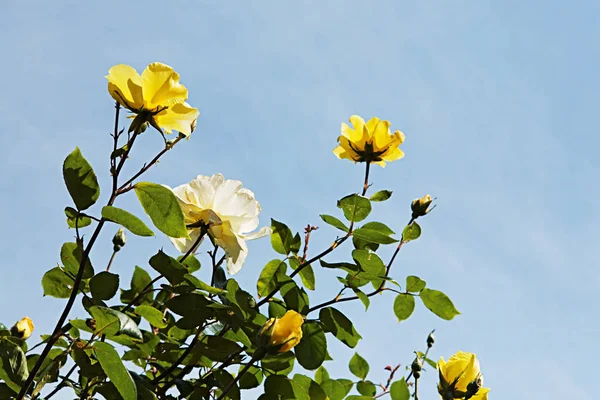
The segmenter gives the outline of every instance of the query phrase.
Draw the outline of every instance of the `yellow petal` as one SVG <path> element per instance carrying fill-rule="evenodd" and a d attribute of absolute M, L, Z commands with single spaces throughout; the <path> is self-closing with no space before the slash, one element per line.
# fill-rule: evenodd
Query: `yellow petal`
<path fill-rule="evenodd" d="M 404 157 L 404 153 L 400 148 L 396 147 L 391 147 L 380 157 L 384 160 L 388 162 L 394 161 L 400 159 Z"/>
<path fill-rule="evenodd" d="M 391 145 L 393 141 L 393 137 L 389 131 L 390 122 L 383 120 L 377 123 L 371 131 L 372 132 L 373 146 L 374 151 L 377 152 L 383 151 Z"/>
<path fill-rule="evenodd" d="M 109 94 L 124 107 L 132 109 L 137 109 L 141 108 L 143 104 L 142 85 L 142 79 L 135 69 L 130 66 L 122 64 L 111 67 L 107 76 L 106 77 L 109 82 L 108 85 Z"/>
<path fill-rule="evenodd" d="M 192 107 L 186 103 L 179 103 L 171 106 L 154 117 L 158 125 L 167 133 L 172 133 L 172 131 L 177 131 L 187 136 L 190 135 L 195 127 L 196 121 L 199 115 L 198 109 Z"/>
<path fill-rule="evenodd" d="M 180 77 L 171 67 L 162 63 L 156 62 L 149 65 L 143 72 L 141 77 L 142 81 L 143 92 L 146 108 L 153 110 L 158 107 L 171 106 L 175 104 L 184 102 L 187 98 L 188 94 L 187 90 L 179 81 Z"/>
<path fill-rule="evenodd" d="M 479 389 L 476 395 L 471 398 L 473 400 L 488 400 L 488 396 L 487 395 L 490 390 L 489 388 L 483 388 Z"/>
<path fill-rule="evenodd" d="M 341 135 L 338 139 L 340 145 L 333 150 L 334 154 L 340 158 L 346 158 L 355 162 L 357 162 L 360 158 L 359 154 L 351 146 L 355 146 L 356 149 L 356 145 L 350 141 L 347 137 Z"/>
<path fill-rule="evenodd" d="M 279 350 L 279 352 L 283 352 L 288 351 L 296 345 L 300 340 L 302 336 L 302 325 L 304 321 L 302 315 L 292 310 L 288 310 L 284 316 L 276 320 L 275 324 L 271 333 L 271 344 L 275 346 L 283 345 Z"/>
<path fill-rule="evenodd" d="M 350 120 L 354 128 L 355 133 L 354 133 L 352 138 L 350 138 L 352 142 L 362 145 L 364 148 L 364 143 L 371 140 L 371 136 L 363 118 L 357 115 L 351 115 Z"/>

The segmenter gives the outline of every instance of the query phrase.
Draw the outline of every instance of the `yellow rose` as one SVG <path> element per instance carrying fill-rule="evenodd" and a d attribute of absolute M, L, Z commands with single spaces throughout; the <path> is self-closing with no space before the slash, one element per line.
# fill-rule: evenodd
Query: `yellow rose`
<path fill-rule="evenodd" d="M 292 310 L 288 310 L 284 316 L 280 318 L 272 318 L 267 321 L 259 333 L 259 336 L 262 336 L 266 345 L 269 349 L 279 353 L 286 352 L 290 350 L 299 343 L 302 337 L 302 326 L 304 319 L 302 315 Z"/>
<path fill-rule="evenodd" d="M 11 335 L 25 340 L 30 337 L 34 329 L 34 325 L 31 319 L 27 317 L 24 317 L 15 324 L 11 329 Z"/>
<path fill-rule="evenodd" d="M 398 130 L 392 135 L 389 129 L 390 122 L 375 117 L 371 119 L 366 123 L 359 115 L 354 115 L 350 117 L 353 129 L 343 122 L 341 130 L 342 135 L 338 138 L 339 146 L 332 150 L 336 156 L 341 159 L 345 158 L 357 162 L 362 162 L 375 163 L 383 167 L 389 162 L 402 158 L 404 154 L 399 147 L 405 141 L 405 135 Z"/>
<path fill-rule="evenodd" d="M 483 379 L 480 370 L 480 366 L 475 354 L 459 351 L 446 362 L 441 358 L 437 365 L 439 375 L 438 392 L 444 400 L 460 399 L 464 398 L 472 400 L 487 400 L 487 394 L 490 389 L 482 387 L 483 383 Z"/>
<path fill-rule="evenodd" d="M 199 113 L 197 109 L 192 107 L 184 101 L 188 98 L 188 90 L 179 82 L 180 76 L 171 67 L 162 63 L 156 62 L 147 66 L 141 75 L 131 66 L 121 64 L 113 66 L 106 77 L 108 81 L 108 90 L 111 96 L 120 104 L 137 115 L 132 124 L 130 130 L 141 134 L 147 122 L 159 131 L 163 130 L 166 134 L 176 130 L 188 137 L 194 130 Z"/>
<path fill-rule="evenodd" d="M 431 211 L 429 208 L 433 200 L 429 194 L 421 198 L 414 200 L 411 205 L 412 217 L 415 218 L 425 215 Z"/>

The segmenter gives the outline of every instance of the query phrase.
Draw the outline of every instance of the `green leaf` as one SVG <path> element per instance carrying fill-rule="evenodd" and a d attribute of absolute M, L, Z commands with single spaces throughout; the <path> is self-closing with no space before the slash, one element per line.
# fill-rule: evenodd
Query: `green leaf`
<path fill-rule="evenodd" d="M 349 368 L 351 373 L 363 381 L 365 379 L 369 371 L 369 366 L 368 362 L 357 353 L 356 352 L 349 362 Z"/>
<path fill-rule="evenodd" d="M 331 379 L 327 379 L 320 383 L 321 388 L 325 391 L 330 400 L 342 400 L 346 395 L 346 390 L 343 384 L 337 380 Z"/>
<path fill-rule="evenodd" d="M 278 273 L 285 273 L 287 266 L 282 260 L 275 259 L 268 262 L 263 268 L 260 274 L 259 278 L 257 282 L 257 292 L 260 298 L 268 295 L 272 291 L 276 288 L 277 284 L 277 278 Z"/>
<path fill-rule="evenodd" d="M 64 211 L 67 218 L 67 223 L 70 228 L 76 228 L 76 224 L 78 228 L 82 228 L 90 225 L 92 222 L 91 218 L 87 216 L 82 215 L 81 216 L 77 210 L 71 207 L 66 207 Z"/>
<path fill-rule="evenodd" d="M 399 294 L 396 298 L 394 302 L 394 312 L 399 322 L 408 319 L 412 314 L 414 310 L 415 306 L 415 301 L 413 296 L 408 294 Z"/>
<path fill-rule="evenodd" d="M 164 318 L 163 313 L 157 309 L 151 306 L 147 305 L 142 305 L 135 308 L 135 313 L 139 315 L 148 321 L 151 325 L 160 329 L 167 327 L 167 323 L 163 320 Z"/>
<path fill-rule="evenodd" d="M 223 388 L 228 386 L 234 379 L 232 375 L 228 372 L 223 370 L 216 370 L 212 372 L 215 378 L 216 378 L 219 384 L 218 387 Z M 237 385 L 234 384 L 231 389 L 227 394 L 225 399 L 236 400 L 240 400 L 240 391 Z"/>
<path fill-rule="evenodd" d="M 351 380 L 342 378 L 341 379 L 337 379 L 337 381 L 341 383 L 344 390 L 345 391 L 344 396 L 346 396 L 352 389 L 354 384 Z"/>
<path fill-rule="evenodd" d="M 272 246 L 275 251 L 281 254 L 285 255 L 289 254 L 294 243 L 294 237 L 289 227 L 283 223 L 280 222 L 273 219 L 271 219 L 271 223 L 272 233 L 270 237 Z"/>
<path fill-rule="evenodd" d="M 63 164 L 63 174 L 64 180 L 70 195 L 74 202 L 78 210 L 82 211 L 93 205 L 99 197 L 100 193 L 100 188 L 98 184 L 97 178 L 91 166 L 83 156 L 78 147 L 74 151 L 67 156 Z"/>
<path fill-rule="evenodd" d="M 352 323 L 346 316 L 336 309 L 331 307 L 325 307 L 320 310 L 319 319 L 323 324 L 324 330 L 333 334 L 338 339 L 349 347 L 354 348 L 362 337 L 358 333 L 355 329 Z"/>
<path fill-rule="evenodd" d="M 354 264 L 342 262 L 340 263 L 328 263 L 322 260 L 319 260 L 320 262 L 321 267 L 325 268 L 334 269 L 341 269 L 347 272 L 357 272 L 361 270 L 360 267 Z"/>
<path fill-rule="evenodd" d="M 341 221 L 335 217 L 329 215 L 323 214 L 319 215 L 323 221 L 328 224 L 332 226 L 345 232 L 348 232 L 349 228 Z"/>
<path fill-rule="evenodd" d="M 408 242 L 412 240 L 414 240 L 420 237 L 421 233 L 421 228 L 416 222 L 412 222 L 412 223 L 404 228 L 402 235 L 402 241 L 404 242 Z"/>
<path fill-rule="evenodd" d="M 295 374 L 292 380 L 304 388 L 308 393 L 310 400 L 327 400 L 327 395 L 319 385 L 319 384 L 307 376 L 299 374 Z"/>
<path fill-rule="evenodd" d="M 186 274 L 185 276 L 184 274 L 184 279 L 198 289 L 206 292 L 212 294 L 223 294 L 225 291 L 222 289 L 210 286 L 210 285 L 202 281 L 196 277 L 190 274 Z"/>
<path fill-rule="evenodd" d="M 367 249 L 356 249 L 352 252 L 352 256 L 357 264 L 359 265 L 364 272 L 358 274 L 354 277 L 360 280 L 355 284 L 360 287 L 365 282 L 360 282 L 361 278 L 363 280 L 371 281 L 374 288 L 378 288 L 382 282 L 383 278 L 385 275 L 386 269 L 385 265 L 379 256 L 375 253 Z"/>
<path fill-rule="evenodd" d="M 199 353 L 208 357 L 212 360 L 222 362 L 226 360 L 232 355 L 240 353 L 242 349 L 238 343 L 219 336 L 205 336 L 196 344 L 197 350 Z"/>
<path fill-rule="evenodd" d="M 376 387 L 374 383 L 370 381 L 361 381 L 357 382 L 357 390 L 361 395 L 366 396 L 370 396 L 366 398 L 372 398 L 376 393 Z"/>
<path fill-rule="evenodd" d="M 316 370 L 314 377 L 314 379 L 317 383 L 321 384 L 324 381 L 330 379 L 329 373 L 328 372 L 325 367 L 321 366 Z"/>
<path fill-rule="evenodd" d="M 110 344 L 102 342 L 96 342 L 93 347 L 95 355 L 104 371 L 112 383 L 113 383 L 124 400 L 137 400 L 137 390 L 133 379 L 123 364 L 119 355 L 115 349 Z"/>
<path fill-rule="evenodd" d="M 354 237 L 362 240 L 367 242 L 381 244 L 389 244 L 393 243 L 398 242 L 398 240 L 390 237 L 387 235 L 377 230 L 360 227 L 362 228 L 356 229 L 353 233 Z"/>
<path fill-rule="evenodd" d="M 392 400 L 409 400 L 411 396 L 406 382 L 404 376 L 400 380 L 393 382 L 390 388 L 390 394 Z"/>
<path fill-rule="evenodd" d="M 99 306 L 93 306 L 88 310 L 96 322 L 95 332 L 110 336 L 122 334 L 138 340 L 143 340 L 143 336 L 136 323 L 127 315 L 119 311 L 110 308 Z"/>
<path fill-rule="evenodd" d="M 303 315 L 307 315 L 309 308 L 309 300 L 308 296 L 303 288 L 299 288 L 294 281 L 288 278 L 289 279 L 281 288 L 280 292 L 286 305 L 288 309 L 291 309 Z"/>
<path fill-rule="evenodd" d="M 425 288 L 427 283 L 423 280 L 415 276 L 410 275 L 406 279 L 406 291 L 409 292 L 414 293 L 419 292 Z"/>
<path fill-rule="evenodd" d="M 365 307 L 365 311 L 367 311 L 370 305 L 370 300 L 368 296 L 358 288 L 352 288 L 355 294 L 363 304 Z"/>
<path fill-rule="evenodd" d="M 149 216 L 156 227 L 162 232 L 168 236 L 174 238 L 189 238 L 185 224 L 182 210 L 176 197 L 171 190 L 161 185 L 148 182 L 140 182 L 134 185 L 135 191 L 140 202 L 145 211 Z"/>
<path fill-rule="evenodd" d="M 171 284 L 175 285 L 181 283 L 184 279 L 184 275 L 187 274 L 187 268 L 182 264 L 173 258 L 164 253 L 161 249 L 160 251 L 149 260 L 149 264 L 157 271 L 164 276 Z"/>
<path fill-rule="evenodd" d="M 303 334 L 300 342 L 295 347 L 296 358 L 302 367 L 308 370 L 314 370 L 321 366 L 325 359 L 327 351 L 327 346 L 325 334 L 323 330 L 318 322 L 307 322 L 303 324 L 302 329 Z"/>
<path fill-rule="evenodd" d="M 143 221 L 134 215 L 122 209 L 111 206 L 104 206 L 101 213 L 103 218 L 118 224 L 129 230 L 132 233 L 139 236 L 154 236 L 154 232 L 148 228 Z"/>
<path fill-rule="evenodd" d="M 281 375 L 271 375 L 266 378 L 264 386 L 265 390 L 265 394 L 277 396 L 276 398 L 288 399 L 309 400 L 308 390 L 293 380 Z"/>
<path fill-rule="evenodd" d="M 189 254 L 183 262 L 181 262 L 183 255 L 177 257 L 177 261 L 184 265 L 186 268 L 188 273 L 193 273 L 201 269 L 201 264 L 199 260 L 192 254 Z"/>
<path fill-rule="evenodd" d="M 446 320 L 452 320 L 455 316 L 461 314 L 455 307 L 452 301 L 441 291 L 425 288 L 420 293 L 420 297 L 426 307 L 432 312 L 439 317 Z"/>
<path fill-rule="evenodd" d="M 60 255 L 65 271 L 75 277 L 78 272 L 83 255 L 81 247 L 76 244 L 78 243 L 70 242 L 62 244 Z M 88 279 L 94 276 L 94 271 L 89 258 L 88 256 L 85 263 L 82 279 Z"/>
<path fill-rule="evenodd" d="M 294 236 L 292 241 L 290 245 L 290 250 L 293 254 L 297 254 L 301 248 L 302 240 L 298 232 Z"/>
<path fill-rule="evenodd" d="M 104 271 L 103 271 L 92 277 L 89 283 L 91 294 L 94 299 L 103 300 L 109 300 L 115 295 L 118 290 L 119 286 L 119 275 Z"/>
<path fill-rule="evenodd" d="M 21 386 L 29 376 L 26 358 L 22 348 L 5 337 L 0 340 L 0 378 L 14 391 L 19 393 Z"/>
<path fill-rule="evenodd" d="M 263 369 L 270 373 L 287 374 L 293 370 L 295 358 L 294 353 L 290 352 L 286 352 L 275 355 L 268 355 L 261 360 L 261 365 Z"/>
<path fill-rule="evenodd" d="M 393 192 L 388 190 L 382 190 L 377 192 L 370 197 L 370 200 L 373 201 L 379 202 L 384 201 L 390 198 L 391 197 Z"/>
<path fill-rule="evenodd" d="M 124 303 L 129 303 L 147 287 L 148 292 L 143 295 L 140 299 L 139 304 L 147 303 L 152 302 L 153 298 L 153 290 L 152 280 L 148 272 L 136 265 L 131 281 L 131 290 L 122 290 L 121 297 L 121 301 Z"/>
<path fill-rule="evenodd" d="M 373 221 L 371 222 L 366 223 L 360 227 L 364 229 L 375 230 L 379 232 L 388 236 L 394 234 L 395 232 L 385 224 L 380 222 Z"/>
<path fill-rule="evenodd" d="M 57 298 L 69 298 L 74 282 L 74 280 L 70 277 L 59 267 L 55 267 L 44 274 L 42 280 L 42 284 L 44 296 L 51 296 Z"/>
<path fill-rule="evenodd" d="M 310 264 L 305 266 L 300 270 L 299 274 L 301 278 L 303 284 L 306 289 L 310 290 L 315 290 L 315 277 L 314 272 Z M 299 259 L 295 257 L 288 260 L 290 267 L 295 271 L 300 265 Z"/>
<path fill-rule="evenodd" d="M 243 374 L 239 381 L 239 385 L 240 389 L 251 389 L 257 387 L 262 383 L 264 376 L 261 369 L 255 366 L 251 366 L 244 375 Z M 244 366 L 240 366 L 240 372 L 243 367 Z"/>
<path fill-rule="evenodd" d="M 345 217 L 348 221 L 355 222 L 359 222 L 363 220 L 370 214 L 371 210 L 371 205 L 370 201 L 366 197 L 360 196 L 357 194 L 351 194 L 339 200 L 337 204 L 338 208 L 342 209 Z"/>

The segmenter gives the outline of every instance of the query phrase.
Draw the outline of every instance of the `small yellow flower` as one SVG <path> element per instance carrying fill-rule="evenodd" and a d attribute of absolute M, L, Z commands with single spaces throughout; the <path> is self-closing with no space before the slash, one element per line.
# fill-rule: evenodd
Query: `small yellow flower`
<path fill-rule="evenodd" d="M 481 387 L 483 384 L 483 379 L 480 370 L 480 366 L 475 354 L 459 351 L 446 362 L 441 358 L 437 365 L 439 375 L 438 392 L 441 396 L 443 400 L 449 400 L 468 397 L 471 400 L 487 400 L 487 395 L 490 389 Z M 472 393 L 474 388 L 477 393 Z"/>
<path fill-rule="evenodd" d="M 302 326 L 304 319 L 302 315 L 292 310 L 288 310 L 284 316 L 280 318 L 272 318 L 267 321 L 259 333 L 259 336 L 262 336 L 266 338 L 266 344 L 270 349 L 280 353 L 286 352 L 290 350 L 299 343 L 302 337 Z"/>
<path fill-rule="evenodd" d="M 353 128 L 342 122 L 341 135 L 338 139 L 339 145 L 333 151 L 336 156 L 341 159 L 345 158 L 357 162 L 372 162 L 384 167 L 389 162 L 402 158 L 405 155 L 399 147 L 405 140 L 405 135 L 401 132 L 397 130 L 393 135 L 390 131 L 390 122 L 376 117 L 371 119 L 366 123 L 359 115 L 354 115 L 349 118 Z"/>
<path fill-rule="evenodd" d="M 161 132 L 162 128 L 166 134 L 176 131 L 188 136 L 194 131 L 199 113 L 197 109 L 192 107 L 184 101 L 188 98 L 188 90 L 179 82 L 180 76 L 169 66 L 159 62 L 149 64 L 141 75 L 131 66 L 121 64 L 113 66 L 106 77 L 108 81 L 108 90 L 111 96 L 121 105 L 137 115 L 132 124 L 132 129 L 137 133 L 142 132 L 147 122 Z"/>
<path fill-rule="evenodd" d="M 29 317 L 24 317 L 15 324 L 11 329 L 11 335 L 25 340 L 30 337 L 34 329 L 34 325 L 32 321 Z"/>

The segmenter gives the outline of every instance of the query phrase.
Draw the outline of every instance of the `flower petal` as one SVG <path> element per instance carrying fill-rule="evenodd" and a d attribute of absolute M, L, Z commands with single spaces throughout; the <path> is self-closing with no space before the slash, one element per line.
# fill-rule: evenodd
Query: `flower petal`
<path fill-rule="evenodd" d="M 249 240 L 253 240 L 261 238 L 272 234 L 272 228 L 268 226 L 264 226 L 266 227 L 263 227 L 258 231 L 247 234 L 245 234 L 241 235 L 242 238 L 247 241 Z"/>
<path fill-rule="evenodd" d="M 147 66 L 141 75 L 143 92 L 146 108 L 151 109 L 163 106 L 171 106 L 175 104 L 184 102 L 187 98 L 188 94 L 186 87 L 179 83 L 180 76 L 168 65 L 158 62 L 154 62 Z"/>
<path fill-rule="evenodd" d="M 226 254 L 227 268 L 230 275 L 236 274 L 242 267 L 248 253 L 247 245 L 244 240 L 236 235 L 231 229 L 231 225 L 229 221 L 224 220 L 221 225 L 218 225 L 211 228 L 209 232 L 215 243 L 224 250 Z"/>
<path fill-rule="evenodd" d="M 195 128 L 196 121 L 199 115 L 199 110 L 188 105 L 186 102 L 182 103 L 174 104 L 154 117 L 156 122 L 165 132 L 169 134 L 173 131 L 179 132 L 187 136 L 189 136 Z"/>
<path fill-rule="evenodd" d="M 175 247 L 182 253 L 187 253 L 197 241 L 200 235 L 200 229 L 195 229 L 187 231 L 191 239 L 181 238 L 169 238 Z M 197 245 L 199 246 L 203 240 Z M 194 248 L 194 253 L 196 250 Z"/>
<path fill-rule="evenodd" d="M 143 106 L 142 79 L 135 69 L 130 66 L 123 64 L 113 66 L 109 69 L 109 73 L 106 77 L 109 82 L 108 85 L 108 90 L 111 96 L 124 107 L 132 109 L 138 109 Z"/>

